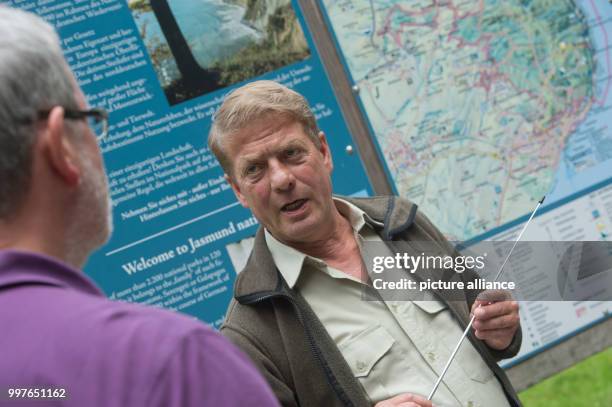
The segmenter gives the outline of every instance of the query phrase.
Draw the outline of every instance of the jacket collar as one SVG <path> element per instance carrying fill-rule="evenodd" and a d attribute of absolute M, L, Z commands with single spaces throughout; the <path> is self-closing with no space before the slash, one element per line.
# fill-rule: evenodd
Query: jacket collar
<path fill-rule="evenodd" d="M 235 284 L 235 297 L 239 303 L 247 304 L 268 295 L 289 294 L 289 290 L 275 265 L 274 261 L 265 241 L 264 228 L 260 227 L 257 232 L 251 254 L 244 269 L 239 275 Z M 405 231 L 413 224 L 417 209 L 417 205 L 405 200 L 400 200 L 393 196 L 381 196 L 372 198 L 354 198 L 340 197 L 355 205 L 365 212 L 375 222 L 372 226 L 381 232 L 383 240 L 391 240 L 396 235 Z M 383 224 L 382 232 L 376 223 Z"/>

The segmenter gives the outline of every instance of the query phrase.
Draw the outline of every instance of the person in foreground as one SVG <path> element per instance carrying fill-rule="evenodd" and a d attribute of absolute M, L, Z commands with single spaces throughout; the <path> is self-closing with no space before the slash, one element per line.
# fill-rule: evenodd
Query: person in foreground
<path fill-rule="evenodd" d="M 109 301 L 79 269 L 92 251 L 106 241 L 111 229 L 110 208 L 105 174 L 95 135 L 85 119 L 92 116 L 100 136 L 105 132 L 105 114 L 100 110 L 87 110 L 85 100 L 62 56 L 58 38 L 51 27 L 36 16 L 0 5 L 0 365 L 0 406 L 98 406 L 102 407 L 175 406 L 279 406 L 268 385 L 245 355 L 219 334 L 190 318 L 163 310 Z"/>
<path fill-rule="evenodd" d="M 447 301 L 444 292 L 431 293 L 431 301 L 362 301 L 362 291 L 369 283 L 363 259 L 375 255 L 414 252 L 409 241 L 434 242 L 443 250 L 452 250 L 445 238 L 411 202 L 397 197 L 379 197 L 355 199 L 333 196 L 330 175 L 333 167 L 331 155 L 325 135 L 318 130 L 313 114 L 302 96 L 273 81 L 258 81 L 244 86 L 229 94 L 215 116 L 208 141 L 237 197 L 244 207 L 250 208 L 260 224 L 248 262 L 237 278 L 234 299 L 231 303 L 221 332 L 249 354 L 263 373 L 284 406 L 432 406 L 431 402 L 425 399 L 470 317 L 470 309 L 476 314 L 475 329 L 464 344 L 433 400 L 435 406 L 519 406 L 520 402 L 508 379 L 496 362 L 516 354 L 520 348 L 521 336 L 517 303 L 512 301 L 484 302 L 476 299 L 476 293 L 466 292 L 462 301 Z M 384 242 L 385 253 L 366 253 L 373 250 L 369 242 Z M 474 278 L 475 274 L 465 273 L 463 278 Z"/>

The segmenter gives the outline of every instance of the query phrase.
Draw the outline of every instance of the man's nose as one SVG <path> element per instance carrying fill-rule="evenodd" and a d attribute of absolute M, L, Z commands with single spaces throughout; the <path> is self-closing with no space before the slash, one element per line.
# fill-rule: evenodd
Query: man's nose
<path fill-rule="evenodd" d="M 270 175 L 271 185 L 272 189 L 279 191 L 284 191 L 291 190 L 295 185 L 295 179 L 292 173 L 288 167 L 284 164 L 277 160 L 273 160 L 269 165 L 270 171 Z"/>

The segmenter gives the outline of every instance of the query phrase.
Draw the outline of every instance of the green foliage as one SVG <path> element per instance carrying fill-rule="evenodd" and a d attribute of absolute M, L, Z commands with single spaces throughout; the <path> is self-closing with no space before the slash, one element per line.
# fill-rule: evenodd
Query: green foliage
<path fill-rule="evenodd" d="M 128 2 L 128 6 L 132 11 L 143 12 L 148 12 L 152 11 L 149 1 L 150 0 L 129 0 Z"/>
<path fill-rule="evenodd" d="M 224 86 L 243 81 L 301 60 L 309 57 L 310 53 L 292 8 L 290 4 L 279 8 L 269 17 L 266 32 L 266 38 L 260 43 L 254 43 L 244 48 L 237 54 L 227 59 L 216 62 L 210 69 L 220 72 L 220 83 Z"/>
<path fill-rule="evenodd" d="M 155 36 L 148 42 L 147 46 L 150 51 L 150 56 L 153 63 L 157 66 L 161 66 L 163 61 L 167 59 L 172 58 L 172 54 L 166 42 L 162 42 L 159 37 Z"/>
<path fill-rule="evenodd" d="M 219 71 L 221 75 L 220 82 L 225 86 L 248 79 L 304 59 L 310 55 L 307 49 L 303 51 L 295 51 L 287 49 L 275 49 L 269 42 L 265 41 L 264 43 L 251 45 L 242 50 L 238 55 L 223 61 L 219 62 L 213 66 L 214 70 Z"/>
<path fill-rule="evenodd" d="M 612 347 L 595 355 L 556 375 L 520 393 L 519 396 L 525 407 L 557 407 L 572 406 L 607 407 L 612 405 Z"/>

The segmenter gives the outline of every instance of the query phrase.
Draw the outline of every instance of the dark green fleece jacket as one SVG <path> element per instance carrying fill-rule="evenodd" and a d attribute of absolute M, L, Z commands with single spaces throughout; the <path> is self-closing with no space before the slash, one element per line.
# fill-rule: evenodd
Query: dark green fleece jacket
<path fill-rule="evenodd" d="M 253 249 L 247 264 L 236 280 L 235 289 L 235 298 L 231 303 L 221 332 L 249 355 L 268 381 L 283 406 L 292 407 L 371 407 L 371 403 L 340 352 L 313 311 L 299 293 L 289 288 L 275 265 L 265 242 L 263 227 L 257 233 Z M 444 237 L 418 209 L 415 204 L 399 197 L 379 197 L 355 199 L 342 197 L 365 211 L 372 219 L 383 223 L 384 227 L 374 227 L 393 252 L 416 252 L 409 242 L 429 241 L 438 243 L 442 252 L 454 254 L 453 249 Z M 501 384 L 511 406 L 521 406 L 517 395 L 504 372 L 497 364 L 498 360 L 514 356 L 518 352 L 521 342 L 521 333 L 519 329 L 511 345 L 503 351 L 497 351 L 488 347 L 471 333 L 468 337 Z M 464 299 L 460 301 L 446 299 L 444 291 L 434 291 L 437 297 L 446 304 L 456 320 L 464 328 L 470 320 L 469 312 L 478 292 L 466 290 Z M 412 278 L 421 279 L 429 278 L 467 281 L 476 277 L 474 273 L 456 273 L 452 271 L 433 271 L 431 275 L 411 274 Z"/>

